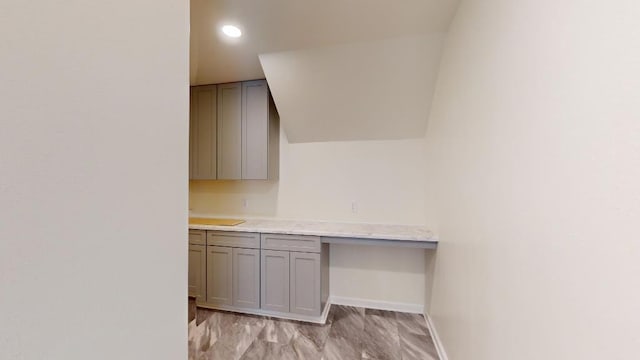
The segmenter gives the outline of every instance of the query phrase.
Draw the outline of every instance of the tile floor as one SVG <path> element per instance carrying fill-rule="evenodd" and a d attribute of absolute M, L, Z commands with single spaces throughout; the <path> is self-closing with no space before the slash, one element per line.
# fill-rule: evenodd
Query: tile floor
<path fill-rule="evenodd" d="M 350 360 L 370 359 L 383 360 L 439 360 L 435 347 L 422 315 L 368 309 L 346 306 L 332 305 L 326 325 L 321 325 L 227 312 L 196 308 L 194 301 L 189 299 L 189 359 L 198 360 L 266 359 L 281 360 L 295 359 L 314 360 L 324 359 L 329 360 L 339 359 Z"/>

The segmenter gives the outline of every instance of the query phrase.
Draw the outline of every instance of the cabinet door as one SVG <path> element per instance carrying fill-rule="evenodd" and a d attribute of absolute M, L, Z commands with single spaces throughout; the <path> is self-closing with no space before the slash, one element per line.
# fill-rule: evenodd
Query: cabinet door
<path fill-rule="evenodd" d="M 227 180 L 241 179 L 241 152 L 242 150 L 241 111 L 242 94 L 241 83 L 226 84 L 218 85 L 217 112 L 218 140 L 218 179 L 229 179 Z"/>
<path fill-rule="evenodd" d="M 289 252 L 285 251 L 261 250 L 261 309 L 282 312 L 289 312 L 289 274 L 290 270 L 289 265 Z"/>
<path fill-rule="evenodd" d="M 232 248 L 213 246 L 207 246 L 207 257 L 206 261 L 207 275 L 206 303 L 218 305 L 232 305 Z"/>
<path fill-rule="evenodd" d="M 241 308 L 259 309 L 260 305 L 260 253 L 259 249 L 233 248 L 233 306 Z"/>
<path fill-rule="evenodd" d="M 321 316 L 321 298 L 320 287 L 321 281 L 320 264 L 320 254 L 316 253 L 306 253 L 290 252 L 291 267 L 290 284 L 290 312 L 304 315 L 317 316 Z"/>
<path fill-rule="evenodd" d="M 269 91 L 266 80 L 242 82 L 242 179 L 255 179 L 264 180 L 268 179 L 269 131 Z"/>
<path fill-rule="evenodd" d="M 217 145 L 217 127 L 216 123 L 217 111 L 217 89 L 216 85 L 209 85 L 205 86 L 191 87 L 190 124 L 190 179 L 216 179 Z"/>
<path fill-rule="evenodd" d="M 206 250 L 204 245 L 189 245 L 188 274 L 188 282 L 189 296 L 196 297 L 196 302 L 202 302 L 204 299 L 204 294 L 206 274 Z"/>

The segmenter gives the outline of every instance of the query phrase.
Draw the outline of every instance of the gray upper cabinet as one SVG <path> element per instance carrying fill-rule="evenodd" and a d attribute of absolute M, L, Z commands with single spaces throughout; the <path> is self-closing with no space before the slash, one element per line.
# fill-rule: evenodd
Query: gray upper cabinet
<path fill-rule="evenodd" d="M 256 179 L 260 180 L 277 179 L 277 174 L 279 146 L 278 119 L 266 80 L 242 82 L 242 179 Z"/>
<path fill-rule="evenodd" d="M 227 247 L 207 246 L 207 279 L 206 302 L 215 305 L 226 305 L 230 306 L 233 304 L 232 300 L 233 266 L 232 268 L 233 259 L 232 248 Z"/>
<path fill-rule="evenodd" d="M 190 179 L 199 180 L 205 180 L 216 179 L 217 155 L 216 156 L 217 142 L 217 127 L 216 123 L 217 111 L 217 85 L 207 85 L 205 86 L 196 86 L 191 88 L 190 105 Z"/>
<path fill-rule="evenodd" d="M 233 248 L 233 305 L 238 308 L 253 309 L 259 309 L 260 305 L 260 249 Z"/>
<path fill-rule="evenodd" d="M 265 79 L 243 82 L 191 87 L 190 179 L 253 180 L 278 180 L 279 170 L 279 116 Z"/>
<path fill-rule="evenodd" d="M 241 107 L 242 103 L 242 83 L 218 84 L 218 95 L 217 99 L 218 103 L 217 112 L 218 142 L 218 179 L 232 180 L 241 179 L 242 143 L 242 129 L 241 125 L 242 115 Z"/>

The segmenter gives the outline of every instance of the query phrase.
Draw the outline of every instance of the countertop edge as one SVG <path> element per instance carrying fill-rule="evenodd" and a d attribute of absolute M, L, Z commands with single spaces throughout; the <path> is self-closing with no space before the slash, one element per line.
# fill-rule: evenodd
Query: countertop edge
<path fill-rule="evenodd" d="M 438 243 L 438 239 L 436 235 L 418 236 L 388 233 L 375 233 L 352 231 L 327 231 L 312 229 L 300 229 L 284 227 L 280 228 L 273 226 L 264 227 L 247 225 L 243 224 L 231 226 L 192 224 L 188 226 L 189 230 L 202 230 L 225 231 L 244 232 L 267 233 L 298 235 L 307 235 L 325 237 L 358 238 L 365 239 L 379 239 L 388 240 L 409 241 Z M 348 224 L 351 226 L 384 226 L 373 224 Z M 405 226 L 412 229 L 421 228 L 418 226 Z M 395 227 L 403 227 L 400 225 L 391 225 Z M 425 229 L 422 231 L 431 232 Z"/>

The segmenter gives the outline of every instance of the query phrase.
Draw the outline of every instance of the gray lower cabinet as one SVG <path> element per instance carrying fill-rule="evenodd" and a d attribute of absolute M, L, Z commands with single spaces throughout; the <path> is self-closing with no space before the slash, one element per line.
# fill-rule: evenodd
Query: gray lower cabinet
<path fill-rule="evenodd" d="M 257 309 L 260 307 L 260 253 L 259 249 L 232 248 L 233 260 L 233 283 L 232 287 L 233 291 L 233 306 L 238 308 Z"/>
<path fill-rule="evenodd" d="M 328 300 L 329 288 L 329 250 L 328 245 L 322 245 L 319 236 L 288 235 L 284 234 L 261 234 L 262 268 L 262 309 L 299 315 L 314 317 L 320 316 Z"/>
<path fill-rule="evenodd" d="M 206 304 L 223 307 L 227 309 L 260 309 L 260 252 L 259 248 L 260 238 L 258 233 L 215 231 L 206 231 L 207 252 L 206 265 L 207 270 L 206 279 L 207 286 L 206 293 Z"/>
<path fill-rule="evenodd" d="M 207 246 L 207 257 L 206 261 L 207 275 L 206 303 L 214 305 L 226 305 L 230 306 L 233 304 L 232 299 L 233 267 L 233 253 L 232 248 L 228 247 L 211 246 Z"/>
<path fill-rule="evenodd" d="M 245 232 L 192 230 L 189 234 L 189 295 L 196 297 L 200 306 L 243 312 L 276 316 L 301 320 L 318 321 L 326 307 L 329 295 L 329 244 L 321 244 L 319 237 L 281 234 L 262 234 Z"/>
<path fill-rule="evenodd" d="M 265 310 L 287 313 L 289 309 L 290 294 L 289 289 L 290 284 L 289 277 L 290 274 L 289 251 L 261 250 L 261 308 Z"/>
<path fill-rule="evenodd" d="M 206 265 L 206 246 L 202 245 L 195 245 L 189 244 L 188 273 L 188 290 L 189 296 L 195 297 L 197 303 L 204 301 L 205 293 Z"/>
<path fill-rule="evenodd" d="M 318 316 L 321 314 L 321 257 L 319 253 L 308 253 L 290 252 L 290 312 L 303 315 Z"/>

